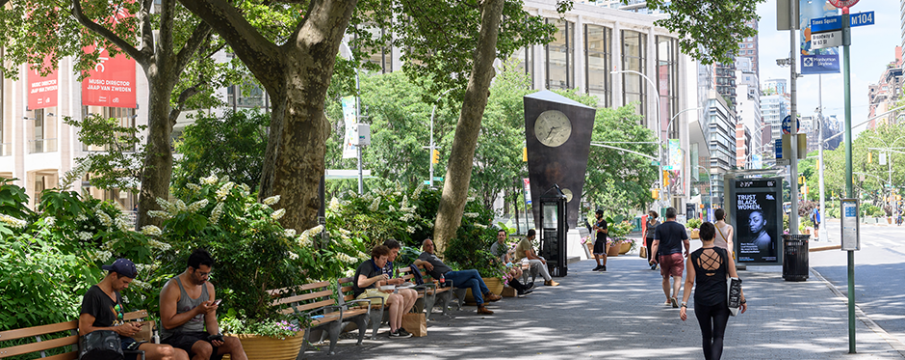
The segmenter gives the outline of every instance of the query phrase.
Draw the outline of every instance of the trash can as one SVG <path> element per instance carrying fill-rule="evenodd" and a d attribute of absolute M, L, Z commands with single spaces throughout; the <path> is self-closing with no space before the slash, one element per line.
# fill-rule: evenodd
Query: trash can
<path fill-rule="evenodd" d="M 806 281 L 809 276 L 809 248 L 808 244 L 810 235 L 795 235 L 785 234 L 783 237 L 784 246 L 783 269 L 783 278 L 787 281 Z"/>

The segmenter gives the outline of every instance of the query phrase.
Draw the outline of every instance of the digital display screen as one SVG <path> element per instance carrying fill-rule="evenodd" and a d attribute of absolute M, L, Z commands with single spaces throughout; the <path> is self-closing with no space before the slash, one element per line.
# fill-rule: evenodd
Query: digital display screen
<path fill-rule="evenodd" d="M 777 183 L 775 180 L 741 180 L 736 183 L 738 188 L 771 188 L 776 187 Z"/>
<path fill-rule="evenodd" d="M 752 192 L 748 193 L 738 192 L 736 196 L 736 216 L 737 221 L 738 263 L 774 263 L 778 261 L 779 235 L 778 229 L 781 224 L 781 214 L 776 214 L 777 202 L 774 193 Z M 773 179 L 760 182 L 775 182 Z M 740 189 L 742 182 L 738 182 Z"/>

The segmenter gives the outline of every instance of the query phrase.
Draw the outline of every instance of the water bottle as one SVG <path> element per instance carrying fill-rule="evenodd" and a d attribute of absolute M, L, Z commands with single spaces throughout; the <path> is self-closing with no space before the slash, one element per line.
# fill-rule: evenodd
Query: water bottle
<path fill-rule="evenodd" d="M 445 285 L 445 277 L 442 273 L 439 280 L 441 287 L 444 287 Z"/>

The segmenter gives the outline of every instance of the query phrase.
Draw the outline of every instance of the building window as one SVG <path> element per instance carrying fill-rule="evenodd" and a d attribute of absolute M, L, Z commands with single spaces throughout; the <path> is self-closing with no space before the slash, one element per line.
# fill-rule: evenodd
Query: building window
<path fill-rule="evenodd" d="M 662 36 L 657 36 L 657 75 L 658 95 L 660 98 L 660 113 L 661 125 L 665 131 L 673 116 L 678 113 L 678 55 L 678 40 L 673 38 Z M 673 124 L 667 137 L 670 138 L 677 138 L 679 127 Z"/>
<path fill-rule="evenodd" d="M 557 32 L 553 41 L 546 46 L 546 56 L 547 89 L 569 89 L 574 87 L 574 25 L 570 22 L 559 19 L 547 19 L 548 24 L 554 24 L 557 28 Z"/>
<path fill-rule="evenodd" d="M 34 117 L 27 119 L 33 121 L 32 127 L 32 137 L 28 140 L 27 153 L 31 154 L 36 153 L 48 153 L 57 151 L 57 143 L 55 122 L 50 117 L 54 115 L 42 109 L 37 109 L 32 111 Z"/>
<path fill-rule="evenodd" d="M 529 47 L 519 49 L 514 52 L 512 56 L 517 59 L 519 59 L 519 62 L 517 68 L 521 72 L 525 73 L 531 81 L 531 88 L 534 88 L 533 55 L 533 46 L 527 46 Z"/>
<path fill-rule="evenodd" d="M 625 70 L 632 70 L 644 74 L 646 66 L 645 61 L 646 35 L 642 33 L 628 30 L 623 30 L 621 35 L 622 37 L 622 68 Z M 624 104 L 634 103 L 636 107 L 636 112 L 641 115 L 646 115 L 646 101 L 645 90 L 646 80 L 638 74 L 622 72 L 623 98 Z"/>
<path fill-rule="evenodd" d="M 589 25 L 585 25 L 586 73 L 586 89 L 587 93 L 598 97 L 598 104 L 605 107 L 609 107 L 611 103 L 610 89 L 611 85 L 609 69 L 612 67 L 610 58 L 612 38 L 612 30 L 603 26 Z"/>

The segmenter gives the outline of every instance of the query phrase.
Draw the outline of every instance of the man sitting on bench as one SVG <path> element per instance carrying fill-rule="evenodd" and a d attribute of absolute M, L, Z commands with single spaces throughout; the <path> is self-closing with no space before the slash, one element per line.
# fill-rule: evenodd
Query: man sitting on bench
<path fill-rule="evenodd" d="M 391 338 L 407 338 L 413 335 L 402 328 L 403 315 L 407 312 L 403 308 L 406 304 L 403 295 L 393 293 L 393 290 L 382 290 L 378 287 L 387 286 L 390 275 L 384 272 L 384 268 L 387 264 L 390 251 L 388 247 L 383 245 L 378 245 L 371 250 L 371 259 L 365 261 L 358 267 L 354 276 L 353 291 L 356 299 L 371 299 L 371 305 L 387 305 L 389 309 L 389 319 L 390 331 L 388 335 Z"/>
<path fill-rule="evenodd" d="M 175 349 L 171 346 L 148 343 L 138 343 L 132 337 L 141 330 L 141 322 L 124 322 L 123 318 L 125 313 L 120 292 L 128 287 L 137 274 L 136 266 L 129 259 L 119 258 L 111 265 L 101 266 L 109 272 L 100 283 L 91 287 L 84 296 L 79 317 L 79 335 L 83 336 L 95 331 L 108 330 L 116 332 L 120 337 L 123 350 L 144 351 L 147 360 L 189 360 L 188 354 L 180 349 Z"/>
<path fill-rule="evenodd" d="M 401 245 L 396 239 L 388 239 L 382 244 L 390 250 L 386 264 L 383 269 L 385 274 L 389 275 L 387 282 L 388 285 L 401 285 L 405 283 L 404 279 L 398 276 L 394 263 L 401 249 Z M 418 294 L 415 289 L 397 288 L 396 293 L 403 297 L 403 302 L 402 310 L 403 314 L 410 312 L 414 305 L 418 299 Z"/>
<path fill-rule="evenodd" d="M 452 271 L 450 267 L 443 263 L 434 253 L 435 248 L 432 241 L 429 237 L 422 242 L 422 252 L 415 264 L 419 266 L 423 266 L 434 279 L 441 279 L 441 277 L 452 281 L 455 287 L 463 289 L 471 288 L 474 297 L 478 307 L 477 313 L 489 315 L 494 313 L 486 307 L 485 300 L 489 302 L 499 301 L 502 296 L 491 293 L 483 281 L 477 270 L 472 269 L 459 271 Z"/>
<path fill-rule="evenodd" d="M 559 286 L 558 282 L 553 281 L 551 276 L 547 268 L 545 259 L 536 255 L 533 246 L 532 242 L 537 233 L 534 229 L 530 229 L 527 234 L 526 237 L 519 242 L 516 248 L 515 261 L 516 263 L 520 262 L 524 259 L 528 259 L 530 267 L 533 272 L 539 272 L 545 280 L 545 286 Z"/>

